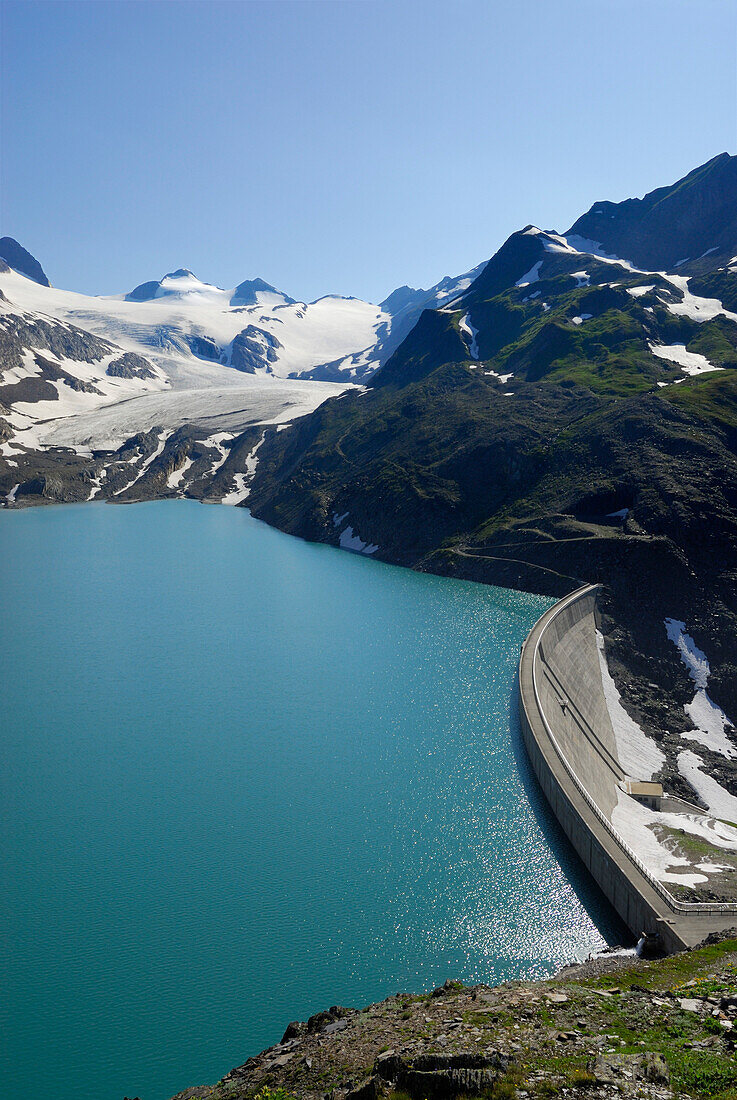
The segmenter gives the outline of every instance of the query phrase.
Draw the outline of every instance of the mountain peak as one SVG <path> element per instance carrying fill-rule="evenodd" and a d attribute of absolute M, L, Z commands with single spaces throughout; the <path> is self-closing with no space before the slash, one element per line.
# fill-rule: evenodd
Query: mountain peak
<path fill-rule="evenodd" d="M 380 304 L 380 308 L 385 312 L 392 314 L 397 313 L 425 292 L 420 289 L 405 284 L 392 291 Z"/>
<path fill-rule="evenodd" d="M 159 280 L 153 280 L 140 284 L 125 296 L 126 300 L 142 302 L 166 297 L 186 295 L 192 293 L 198 294 L 215 292 L 222 293 L 217 287 L 200 281 L 190 269 L 181 268 L 167 273 Z"/>
<path fill-rule="evenodd" d="M 235 288 L 231 300 L 231 305 L 239 305 L 244 306 L 258 304 L 258 294 L 271 294 L 282 298 L 285 304 L 295 304 L 296 301 L 259 277 L 252 280 L 245 280 Z"/>
<path fill-rule="evenodd" d="M 565 234 L 594 242 L 609 254 L 624 258 L 647 270 L 667 270 L 688 260 L 700 257 L 707 250 L 734 253 L 737 248 L 737 209 L 733 200 L 737 186 L 737 157 L 724 152 L 712 158 L 671 185 L 655 189 L 641 198 L 631 198 L 618 203 L 603 201 L 595 203 Z"/>
<path fill-rule="evenodd" d="M 0 238 L 0 258 L 4 259 L 11 268 L 43 286 L 50 287 L 50 283 L 39 261 L 13 238 L 8 236 Z"/>

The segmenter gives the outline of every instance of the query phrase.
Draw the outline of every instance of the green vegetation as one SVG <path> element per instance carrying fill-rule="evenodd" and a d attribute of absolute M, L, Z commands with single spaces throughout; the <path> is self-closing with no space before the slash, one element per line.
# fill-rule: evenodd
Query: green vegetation
<path fill-rule="evenodd" d="M 278 1087 L 273 1089 L 266 1085 L 255 1094 L 254 1100 L 295 1100 L 294 1096 L 283 1088 Z"/>

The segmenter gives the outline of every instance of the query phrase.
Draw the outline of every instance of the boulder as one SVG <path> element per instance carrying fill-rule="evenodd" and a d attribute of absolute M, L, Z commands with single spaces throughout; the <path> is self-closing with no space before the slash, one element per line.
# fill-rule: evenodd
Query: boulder
<path fill-rule="evenodd" d="M 463 1095 L 478 1095 L 487 1092 L 499 1076 L 509 1066 L 509 1059 L 496 1051 L 484 1055 L 473 1053 L 421 1055 L 412 1059 L 389 1052 L 375 1062 L 375 1073 L 384 1080 L 391 1080 L 397 1089 L 405 1092 L 417 1100 L 442 1100 Z"/>
<path fill-rule="evenodd" d="M 302 1021 L 293 1021 L 288 1024 L 280 1043 L 282 1044 L 300 1037 L 307 1031 L 307 1025 Z"/>
<path fill-rule="evenodd" d="M 346 1100 L 378 1100 L 383 1090 L 383 1083 L 378 1076 L 373 1075 L 362 1081 L 347 1093 Z"/>

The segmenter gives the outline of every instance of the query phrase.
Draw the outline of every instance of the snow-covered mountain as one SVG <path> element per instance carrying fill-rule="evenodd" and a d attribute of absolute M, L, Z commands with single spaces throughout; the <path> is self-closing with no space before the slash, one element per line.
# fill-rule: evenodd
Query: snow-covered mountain
<path fill-rule="evenodd" d="M 146 476 L 189 453 L 180 447 L 182 432 L 205 448 L 196 470 L 227 487 L 246 475 L 227 456 L 233 442 L 259 425 L 279 425 L 313 410 L 323 401 L 367 380 L 390 356 L 425 308 L 436 308 L 465 290 L 481 268 L 455 279 L 447 277 L 429 291 L 403 287 L 379 306 L 355 298 L 330 295 L 309 303 L 296 300 L 260 278 L 245 281 L 227 290 L 203 281 L 183 267 L 115 296 L 89 296 L 52 287 L 39 262 L 12 237 L 0 241 L 0 455 L 21 474 L 47 468 L 52 449 L 62 448 L 81 456 L 116 453 L 134 438 L 147 440 L 133 447 L 133 465 L 157 461 Z M 118 458 L 106 459 L 106 486 L 114 482 Z M 131 481 L 129 468 L 118 476 L 142 489 L 138 474 Z M 96 466 L 88 475 L 96 485 L 101 475 Z"/>
<path fill-rule="evenodd" d="M 0 274 L 0 287 L 11 304 L 67 322 L 142 354 L 180 356 L 224 364 L 246 373 L 261 373 L 284 378 L 301 376 L 326 363 L 345 359 L 355 352 L 371 352 L 391 318 L 381 308 L 358 299 L 328 296 L 311 303 L 297 302 L 259 280 L 243 283 L 237 288 L 225 289 L 203 282 L 184 268 L 121 295 L 94 297 L 43 286 L 17 271 Z M 334 369 L 333 380 L 352 379 L 354 372 L 347 366 Z"/>

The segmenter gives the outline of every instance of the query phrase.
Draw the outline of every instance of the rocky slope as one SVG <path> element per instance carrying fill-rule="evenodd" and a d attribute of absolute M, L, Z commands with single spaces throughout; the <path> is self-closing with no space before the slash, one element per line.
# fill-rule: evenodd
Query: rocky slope
<path fill-rule="evenodd" d="M 304 1021 L 289 1023 L 281 1042 L 228 1072 L 216 1085 L 185 1089 L 175 1100 L 244 1100 L 256 1096 L 264 1100 L 379 1100 L 446 1100 L 458 1096 L 506 1100 L 549 1097 L 646 1097 L 659 1100 L 682 1095 L 715 1100 L 733 1100 L 737 1095 L 735 1044 L 737 1009 L 737 940 L 732 937 L 662 961 L 645 962 L 627 953 L 568 968 L 551 981 L 467 987 L 452 981 L 426 995 L 400 994 L 361 1010 L 335 1006 Z"/>
<path fill-rule="evenodd" d="M 709 696 L 728 714 L 737 715 L 737 317 L 728 304 L 737 290 L 736 159 L 724 154 L 667 189 L 621 204 L 598 204 L 571 229 L 600 233 L 606 243 L 528 226 L 507 241 L 465 292 L 440 309 L 428 310 L 363 394 L 349 393 L 326 404 L 262 446 L 249 502 L 255 515 L 296 535 L 358 549 L 414 568 L 560 595 L 585 581 L 604 583 L 603 609 L 608 658 L 631 715 L 658 741 L 669 759 L 661 775 L 671 791 L 691 800 L 703 800 L 677 763 L 682 734 L 695 726 L 684 709 L 693 697 L 693 681 L 666 633 L 665 619 L 680 620 L 710 663 Z M 733 801 L 737 793 L 734 730 L 720 752 L 702 738 L 698 756 Z M 679 218 L 672 270 L 660 270 L 664 219 Z M 638 261 L 610 255 L 615 244 Z M 600 210 L 607 209 L 607 235 L 600 228 Z M 724 299 L 704 296 L 719 288 Z"/>

